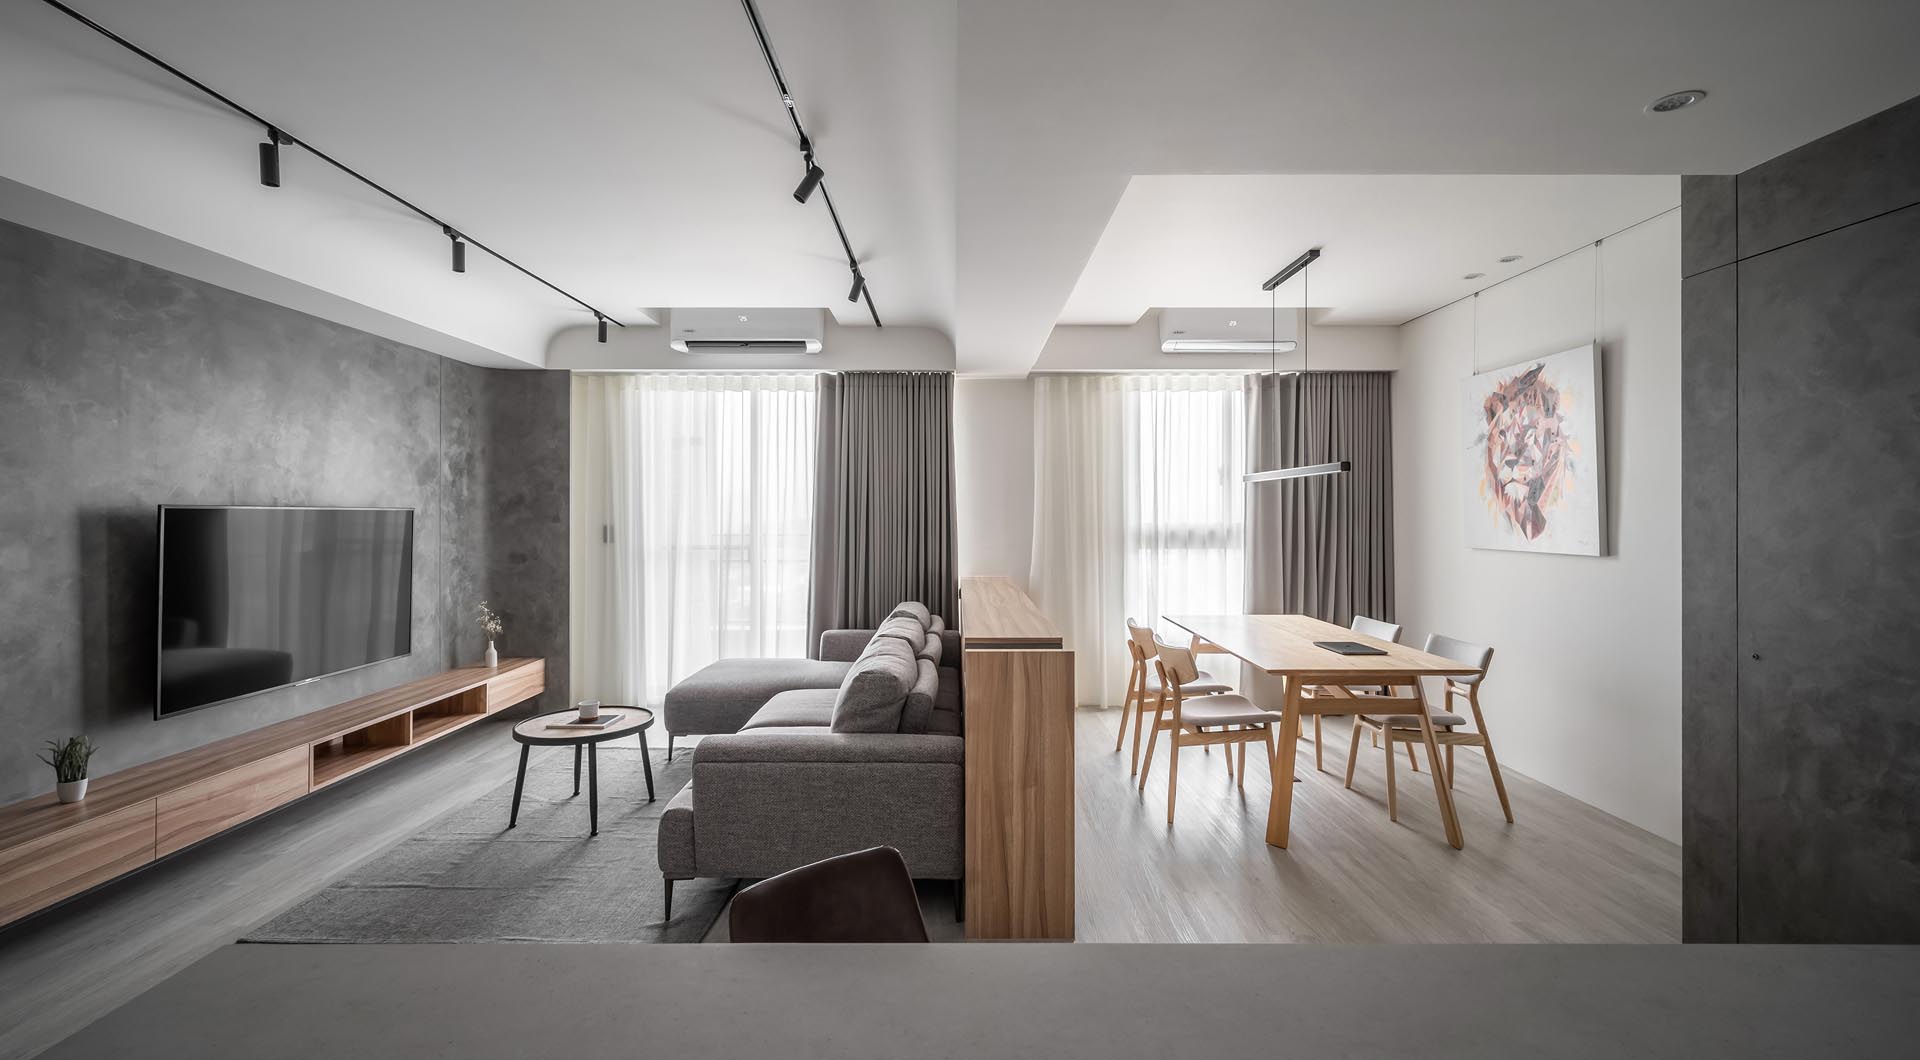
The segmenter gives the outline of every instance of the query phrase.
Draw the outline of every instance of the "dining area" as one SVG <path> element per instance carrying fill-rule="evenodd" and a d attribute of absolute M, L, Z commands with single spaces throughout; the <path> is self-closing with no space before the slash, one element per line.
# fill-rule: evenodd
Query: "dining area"
<path fill-rule="evenodd" d="M 1496 732 L 1527 699 L 1493 675 L 1494 646 L 1358 616 L 1347 626 L 1299 614 L 1167 612 L 1120 627 L 1126 654 L 1107 705 L 1076 711 L 1078 939 L 1084 942 L 1301 942 L 1308 943 L 1677 942 L 1679 859 L 1676 845 L 1523 774 L 1498 757 Z"/>
<path fill-rule="evenodd" d="M 1146 794 L 1164 734 L 1167 825 L 1175 825 L 1182 747 L 1222 748 L 1225 770 L 1239 790 L 1246 789 L 1248 746 L 1265 759 L 1271 786 L 1265 817 L 1264 841 L 1275 849 L 1290 847 L 1302 740 L 1312 743 L 1314 772 L 1324 772 L 1327 722 L 1349 725 L 1341 791 L 1352 791 L 1364 741 L 1380 751 L 1389 820 L 1399 820 L 1400 783 L 1397 755 L 1404 750 L 1410 772 L 1430 782 L 1446 845 L 1462 850 L 1466 839 L 1454 798 L 1461 745 L 1479 749 L 1505 821 L 1513 824 L 1513 810 L 1478 693 L 1492 663 L 1493 647 L 1438 634 L 1427 635 L 1420 649 L 1402 643 L 1402 626 L 1360 615 L 1346 627 L 1301 614 L 1176 614 L 1161 615 L 1164 633 L 1128 619 L 1126 648 L 1131 661 L 1113 750 L 1132 740 L 1129 774 Z M 1430 701 L 1425 681 L 1436 682 L 1439 701 Z M 1318 787 L 1306 798 L 1336 797 Z"/>

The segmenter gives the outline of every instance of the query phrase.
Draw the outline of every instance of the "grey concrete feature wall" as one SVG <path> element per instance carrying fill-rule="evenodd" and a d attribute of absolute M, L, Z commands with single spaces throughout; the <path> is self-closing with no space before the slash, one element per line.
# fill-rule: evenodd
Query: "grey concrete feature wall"
<path fill-rule="evenodd" d="M 1683 528 L 1684 934 L 1689 941 L 1918 942 L 1920 923 L 1920 653 L 1913 650 L 1920 623 L 1920 435 L 1914 424 L 1920 401 L 1920 149 L 1919 98 L 1733 177 L 1694 177 L 1683 181 L 1684 363 L 1687 405 Z"/>
<path fill-rule="evenodd" d="M 86 731 L 101 744 L 95 775 L 196 746 L 478 658 L 482 647 L 470 609 L 489 597 L 508 615 L 502 653 L 547 654 L 560 678 L 547 699 L 565 701 L 567 518 L 567 417 L 564 374 L 477 368 L 17 225 L 0 221 L 0 802 L 47 791 L 54 778 L 33 755 L 43 740 Z M 157 722 L 152 719 L 156 506 L 165 502 L 406 506 L 416 510 L 413 653 L 362 670 Z"/>

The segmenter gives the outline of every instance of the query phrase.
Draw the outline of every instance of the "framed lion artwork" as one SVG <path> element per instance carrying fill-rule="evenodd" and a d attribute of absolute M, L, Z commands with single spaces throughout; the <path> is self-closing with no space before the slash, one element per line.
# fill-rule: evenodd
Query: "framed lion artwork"
<path fill-rule="evenodd" d="M 1464 387 L 1466 454 L 1463 471 L 1466 479 L 1465 529 L 1469 547 L 1597 556 L 1606 554 L 1605 491 L 1601 362 L 1596 346 L 1590 344 L 1470 377 Z"/>

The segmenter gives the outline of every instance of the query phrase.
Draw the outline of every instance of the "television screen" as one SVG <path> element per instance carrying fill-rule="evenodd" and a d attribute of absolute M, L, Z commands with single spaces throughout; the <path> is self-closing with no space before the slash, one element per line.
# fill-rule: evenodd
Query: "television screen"
<path fill-rule="evenodd" d="M 163 506 L 160 510 L 158 680 L 155 712 L 158 719 L 411 653 L 411 595 L 414 511 L 407 509 Z"/>

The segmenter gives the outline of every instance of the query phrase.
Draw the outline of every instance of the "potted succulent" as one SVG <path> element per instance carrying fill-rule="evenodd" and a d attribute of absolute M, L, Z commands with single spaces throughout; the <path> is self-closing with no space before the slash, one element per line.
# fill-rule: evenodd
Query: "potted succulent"
<path fill-rule="evenodd" d="M 488 643 L 485 655 L 485 665 L 491 668 L 498 666 L 498 654 L 492 639 L 502 634 L 503 626 L 500 616 L 490 608 L 486 601 L 482 601 L 478 606 L 478 619 L 480 627 L 488 637 Z"/>
<path fill-rule="evenodd" d="M 85 797 L 88 781 L 88 764 L 98 747 L 87 737 L 79 734 L 62 741 L 47 740 L 47 752 L 39 755 L 40 759 L 53 767 L 56 773 L 58 800 L 62 803 L 77 803 Z"/>

